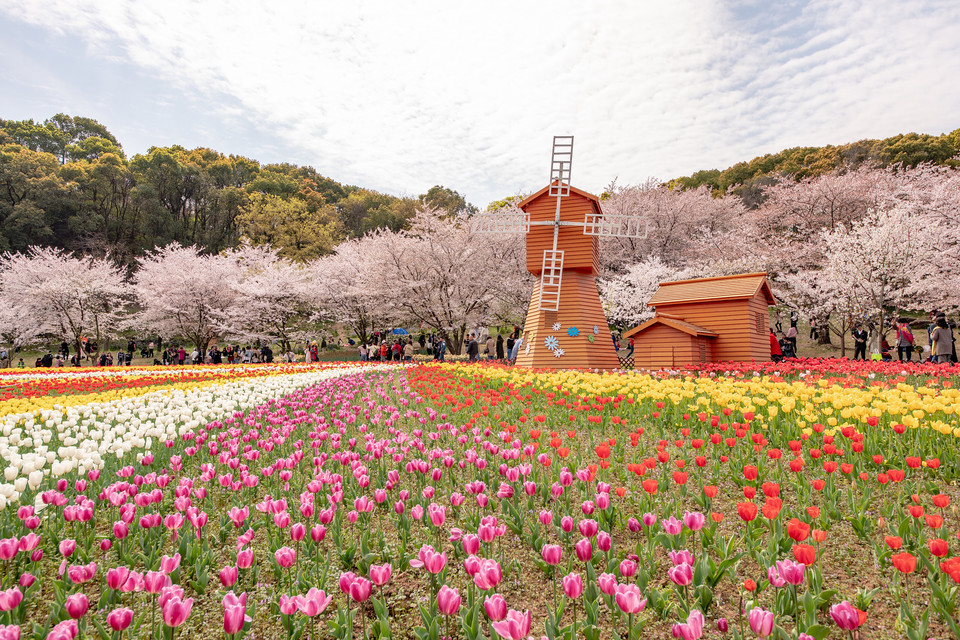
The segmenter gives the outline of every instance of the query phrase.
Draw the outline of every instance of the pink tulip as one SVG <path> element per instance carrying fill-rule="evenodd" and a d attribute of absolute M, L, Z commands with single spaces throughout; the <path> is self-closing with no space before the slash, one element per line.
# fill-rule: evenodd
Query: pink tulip
<path fill-rule="evenodd" d="M 574 526 L 574 522 L 572 517 L 568 516 L 561 517 L 561 528 L 564 532 L 569 533 L 573 530 Z"/>
<path fill-rule="evenodd" d="M 625 578 L 629 578 L 636 574 L 638 567 L 637 563 L 632 560 L 628 558 L 623 560 L 619 565 L 619 569 L 621 577 Z"/>
<path fill-rule="evenodd" d="M 779 588 L 785 586 L 786 581 L 781 575 L 778 571 L 776 566 L 772 566 L 768 568 L 768 579 L 771 585 L 775 588 Z"/>
<path fill-rule="evenodd" d="M 292 541 L 297 542 L 302 541 L 306 536 L 306 526 L 302 523 L 295 523 L 291 528 L 290 532 L 290 536 Z"/>
<path fill-rule="evenodd" d="M 221 583 L 224 588 L 232 587 L 237 582 L 239 575 L 239 569 L 235 566 L 227 566 L 220 570 L 219 577 Z"/>
<path fill-rule="evenodd" d="M 830 608 L 830 614 L 832 618 L 841 630 L 849 631 L 857 629 L 860 625 L 859 615 L 857 611 L 848 601 L 844 600 Z"/>
<path fill-rule="evenodd" d="M 575 547 L 576 555 L 581 562 L 587 562 L 591 560 L 593 551 L 591 542 L 588 538 L 584 538 L 576 543 Z"/>
<path fill-rule="evenodd" d="M 643 514 L 642 519 L 644 526 L 648 527 L 652 527 L 657 521 L 657 515 L 648 512 Z"/>
<path fill-rule="evenodd" d="M 453 589 L 444 584 L 438 592 L 437 601 L 439 610 L 441 614 L 450 616 L 458 614 L 461 604 L 461 597 L 457 589 Z"/>
<path fill-rule="evenodd" d="M 392 566 L 389 562 L 382 565 L 371 565 L 370 570 L 370 580 L 377 586 L 382 586 L 388 582 L 392 575 Z"/>
<path fill-rule="evenodd" d="M 244 549 L 237 552 L 237 560 L 236 564 L 239 569 L 247 569 L 251 567 L 254 559 L 254 553 L 252 549 Z"/>
<path fill-rule="evenodd" d="M 325 592 L 314 587 L 309 590 L 304 596 L 295 596 L 294 599 L 300 612 L 309 617 L 317 616 L 325 610 L 333 599 L 333 595 L 327 595 Z"/>
<path fill-rule="evenodd" d="M 352 572 L 345 572 L 340 575 L 338 582 L 339 588 L 344 594 L 349 595 L 350 591 L 350 586 L 357 578 L 356 574 Z"/>
<path fill-rule="evenodd" d="M 21 630 L 19 626 L 10 624 L 12 625 L 0 625 L 0 640 L 19 640 L 20 638 Z"/>
<path fill-rule="evenodd" d="M 0 539 L 0 560 L 7 561 L 11 560 L 16 556 L 20 549 L 20 543 L 18 538 L 8 538 L 6 539 Z"/>
<path fill-rule="evenodd" d="M 282 547 L 275 552 L 276 562 L 283 568 L 289 568 L 296 562 L 296 552 L 294 549 L 287 547 Z"/>
<path fill-rule="evenodd" d="M 668 578 L 678 586 L 685 586 L 690 584 L 693 579 L 693 571 L 691 565 L 684 563 L 682 563 L 668 569 Z"/>
<path fill-rule="evenodd" d="M 166 555 L 162 556 L 160 566 L 160 571 L 165 574 L 171 574 L 179 568 L 181 561 L 181 557 L 178 552 L 171 557 Z"/>
<path fill-rule="evenodd" d="M 766 637 L 772 634 L 774 626 L 774 615 L 772 611 L 768 611 L 757 607 L 751 609 L 748 615 L 748 623 L 752 631 L 760 637 Z"/>
<path fill-rule="evenodd" d="M 692 531 L 698 531 L 704 527 L 706 522 L 706 518 L 704 514 L 697 512 L 692 512 L 686 511 L 683 517 L 683 524 Z"/>
<path fill-rule="evenodd" d="M 424 545 L 419 551 L 417 559 L 408 561 L 412 568 L 425 568 L 429 573 L 437 574 L 441 572 L 446 564 L 446 552 L 438 553 L 429 545 Z"/>
<path fill-rule="evenodd" d="M 119 540 L 124 539 L 129 535 L 129 529 L 128 524 L 122 521 L 118 521 L 113 524 L 113 529 L 114 537 Z"/>
<path fill-rule="evenodd" d="M 542 525 L 546 526 L 550 525 L 553 521 L 553 512 L 550 510 L 541 510 L 539 513 L 539 520 Z"/>
<path fill-rule="evenodd" d="M 687 550 L 681 550 L 679 551 L 669 551 L 668 556 L 674 566 L 682 564 L 687 564 L 692 566 L 694 563 L 694 558 L 691 552 Z"/>
<path fill-rule="evenodd" d="M 562 578 L 562 588 L 564 593 L 567 598 L 574 599 L 579 598 L 583 591 L 583 584 L 581 576 L 575 573 L 571 573 Z"/>
<path fill-rule="evenodd" d="M 562 548 L 558 545 L 552 545 L 548 544 L 543 546 L 541 553 L 544 560 L 548 565 L 555 566 L 561 561 L 562 553 Z"/>
<path fill-rule="evenodd" d="M 436 527 L 440 527 L 445 523 L 446 507 L 432 503 L 428 506 L 428 514 L 431 524 Z"/>
<path fill-rule="evenodd" d="M 281 595 L 279 599 L 279 606 L 280 612 L 284 615 L 293 615 L 298 611 L 298 607 L 296 597 L 291 598 L 289 595 Z"/>
<path fill-rule="evenodd" d="M 349 591 L 349 595 L 355 602 L 362 603 L 370 598 L 372 587 L 372 583 L 365 578 L 359 576 L 350 584 Z"/>
<path fill-rule="evenodd" d="M 143 588 L 147 593 L 158 594 L 162 592 L 164 588 L 170 585 L 170 578 L 165 573 L 152 571 L 146 573 L 143 577 Z"/>
<path fill-rule="evenodd" d="M 68 614 L 71 618 L 78 619 L 85 615 L 89 608 L 89 602 L 86 595 L 78 593 L 68 596 L 65 601 L 65 608 Z"/>
<path fill-rule="evenodd" d="M 464 552 L 468 555 L 474 555 L 479 551 L 480 541 L 479 537 L 473 534 L 466 534 L 461 541 Z"/>
<path fill-rule="evenodd" d="M 604 531 L 600 531 L 597 536 L 597 540 L 598 548 L 603 552 L 609 552 L 612 548 L 612 538 L 608 532 Z"/>
<path fill-rule="evenodd" d="M 681 640 L 698 640 L 702 637 L 705 620 L 703 614 L 698 610 L 694 609 L 690 613 L 687 618 L 685 623 L 675 624 L 672 629 L 672 635 L 676 638 L 681 638 Z"/>
<path fill-rule="evenodd" d="M 484 598 L 484 609 L 487 616 L 490 620 L 496 622 L 504 619 L 507 614 L 507 607 L 506 602 L 502 595 L 496 594 Z"/>
<path fill-rule="evenodd" d="M 642 598 L 640 590 L 638 586 L 633 583 L 628 585 L 619 585 L 616 590 L 615 601 L 617 605 L 624 613 L 631 614 L 635 614 L 641 612 L 644 608 L 646 604 L 646 599 Z"/>
<path fill-rule="evenodd" d="M 59 551 L 65 558 L 69 558 L 74 552 L 76 548 L 76 541 L 71 539 L 65 539 L 60 542 L 58 546 Z"/>
<path fill-rule="evenodd" d="M 120 566 L 107 571 L 106 579 L 108 588 L 114 590 L 119 590 L 122 585 L 124 585 L 128 578 L 130 573 L 130 569 L 126 567 Z"/>
<path fill-rule="evenodd" d="M 495 622 L 491 625 L 498 635 L 507 640 L 522 640 L 529 634 L 531 625 L 531 615 L 529 611 L 521 613 L 511 609 L 507 614 L 503 621 Z"/>
<path fill-rule="evenodd" d="M 588 538 L 596 536 L 599 529 L 599 525 L 595 520 L 589 519 L 583 519 L 578 524 L 578 529 L 581 535 Z"/>
<path fill-rule="evenodd" d="M 682 523 L 675 517 L 672 516 L 661 523 L 665 533 L 669 535 L 679 535 L 682 530 Z"/>
<path fill-rule="evenodd" d="M 96 563 L 92 562 L 87 565 L 72 565 L 67 570 L 67 574 L 71 581 L 76 584 L 81 584 L 90 580 L 95 576 L 97 567 Z"/>
<path fill-rule="evenodd" d="M 627 526 L 628 530 L 634 533 L 637 533 L 641 531 L 641 526 L 639 521 L 635 518 L 632 517 L 628 519 Z"/>
<path fill-rule="evenodd" d="M 317 524 L 312 527 L 310 531 L 311 540 L 318 544 L 324 540 L 326 533 L 326 529 L 322 524 Z"/>
<path fill-rule="evenodd" d="M 799 585 L 803 583 L 804 579 L 805 566 L 801 563 L 787 559 L 785 560 L 776 562 L 776 569 L 782 579 L 787 583 L 793 585 Z"/>
<path fill-rule="evenodd" d="M 473 577 L 475 585 L 482 591 L 493 589 L 499 584 L 502 578 L 502 570 L 499 563 L 495 560 L 489 559 L 485 559 L 480 562 L 478 570 Z"/>
<path fill-rule="evenodd" d="M 10 611 L 17 608 L 23 599 L 23 595 L 19 588 L 15 587 L 0 592 L 0 612 Z"/>
<path fill-rule="evenodd" d="M 184 593 L 184 589 L 175 585 L 170 585 L 163 588 L 158 596 L 157 603 L 161 608 L 165 606 L 168 601 L 175 598 L 183 601 Z"/>
<path fill-rule="evenodd" d="M 129 608 L 120 608 L 114 610 L 107 614 L 106 620 L 111 629 L 115 631 L 122 631 L 128 628 L 132 622 L 133 618 L 133 611 Z"/>
<path fill-rule="evenodd" d="M 18 581 L 19 586 L 26 589 L 33 585 L 36 580 L 36 576 L 28 572 L 24 572 L 20 577 Z"/>
<path fill-rule="evenodd" d="M 616 592 L 618 584 L 617 578 L 613 574 L 607 573 L 602 573 L 597 579 L 598 586 L 601 592 L 607 595 L 612 595 Z"/>
<path fill-rule="evenodd" d="M 189 598 L 183 601 L 179 596 L 174 596 L 165 602 L 162 608 L 162 618 L 164 623 L 168 626 L 174 628 L 181 626 L 187 619 L 190 615 L 193 604 L 193 598 Z"/>
<path fill-rule="evenodd" d="M 19 551 L 23 552 L 32 551 L 36 549 L 41 539 L 37 534 L 31 532 L 19 539 Z"/>
<path fill-rule="evenodd" d="M 46 640 L 73 640 L 79 635 L 79 627 L 77 621 L 73 619 L 69 619 L 61 622 L 54 626 L 47 635 Z"/>

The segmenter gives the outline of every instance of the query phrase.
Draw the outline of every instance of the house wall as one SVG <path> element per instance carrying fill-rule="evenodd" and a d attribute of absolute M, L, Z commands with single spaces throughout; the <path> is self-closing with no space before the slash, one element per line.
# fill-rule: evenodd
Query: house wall
<path fill-rule="evenodd" d="M 768 314 L 766 302 L 760 295 L 752 299 L 695 302 L 665 305 L 658 305 L 657 310 L 663 313 L 683 317 L 685 321 L 713 331 L 719 335 L 713 339 L 711 357 L 711 361 L 738 360 L 769 360 Z M 757 313 L 761 313 L 763 334 L 757 332 Z"/>
<path fill-rule="evenodd" d="M 693 364 L 700 361 L 699 343 L 697 338 L 686 333 L 665 325 L 657 324 L 634 336 L 634 364 L 636 368 L 668 368 Z"/>

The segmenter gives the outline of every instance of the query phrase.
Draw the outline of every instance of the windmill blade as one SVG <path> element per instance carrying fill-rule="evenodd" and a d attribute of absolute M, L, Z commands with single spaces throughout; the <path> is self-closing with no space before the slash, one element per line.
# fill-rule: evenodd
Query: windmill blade
<path fill-rule="evenodd" d="M 572 164 L 573 146 L 574 136 L 554 136 L 551 162 L 550 185 L 549 196 L 564 197 L 569 195 Z"/>
<path fill-rule="evenodd" d="M 560 250 L 544 250 L 540 287 L 539 309 L 546 311 L 558 311 L 559 307 L 564 251 Z"/>
<path fill-rule="evenodd" d="M 523 212 L 519 213 L 509 212 L 476 213 L 472 218 L 472 232 L 483 234 L 500 234 L 523 233 L 529 232 L 530 226 L 529 214 Z"/>
<path fill-rule="evenodd" d="M 587 213 L 583 225 L 585 235 L 604 237 L 623 237 L 647 239 L 649 231 L 649 219 L 619 214 L 605 214 Z"/>

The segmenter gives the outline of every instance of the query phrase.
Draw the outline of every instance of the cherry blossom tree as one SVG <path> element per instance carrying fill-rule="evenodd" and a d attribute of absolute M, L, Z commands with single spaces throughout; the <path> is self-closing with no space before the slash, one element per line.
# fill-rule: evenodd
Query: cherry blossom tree
<path fill-rule="evenodd" d="M 923 216 L 911 205 L 900 203 L 891 208 L 871 212 L 850 228 L 840 227 L 821 236 L 826 248 L 827 267 L 844 291 L 843 295 L 855 298 L 859 307 L 878 320 L 879 330 L 874 338 L 878 346 L 880 333 L 885 329 L 886 311 L 889 307 L 900 307 L 904 302 L 907 288 L 913 273 L 931 257 L 929 235 L 922 223 Z"/>
<path fill-rule="evenodd" d="M 384 232 L 377 236 L 376 255 L 383 257 L 382 269 L 378 275 L 378 295 L 384 304 L 392 306 L 403 316 L 437 331 L 447 342 L 453 353 L 460 352 L 468 327 L 482 326 L 495 318 L 495 309 L 501 313 L 512 305 L 514 315 L 523 314 L 533 281 L 526 273 L 521 235 L 493 236 L 475 234 L 466 219 L 444 217 L 436 210 L 424 208 L 414 217 L 410 230 L 393 233 Z"/>
<path fill-rule="evenodd" d="M 391 232 L 373 232 L 359 239 L 348 240 L 337 246 L 334 254 L 320 258 L 308 266 L 312 285 L 307 292 L 315 308 L 315 316 L 322 319 L 347 324 L 364 344 L 368 343 L 374 328 L 397 319 L 393 307 L 385 302 L 382 292 L 386 275 L 381 252 L 385 242 L 382 236 Z"/>
<path fill-rule="evenodd" d="M 601 258 L 603 269 L 616 272 L 643 259 L 656 257 L 664 264 L 683 267 L 689 261 L 697 261 L 712 239 L 738 226 L 738 221 L 744 214 L 744 208 L 739 198 L 733 197 L 714 198 L 707 187 L 688 190 L 672 188 L 655 180 L 649 180 L 643 184 L 621 187 L 614 182 L 607 187 L 601 204 L 604 213 L 627 215 L 643 218 L 647 223 L 647 236 L 643 238 L 605 238 L 601 244 Z"/>
<path fill-rule="evenodd" d="M 653 257 L 628 267 L 625 272 L 610 278 L 603 278 L 598 281 L 603 307 L 608 320 L 625 329 L 637 325 L 653 316 L 655 311 L 646 304 L 657 290 L 661 282 L 677 279 L 678 270 L 666 265 L 657 257 Z"/>
<path fill-rule="evenodd" d="M 779 280 L 785 286 L 777 290 L 778 297 L 789 303 L 792 307 L 803 310 L 812 317 L 817 318 L 821 327 L 826 326 L 830 333 L 839 337 L 842 357 L 846 357 L 846 337 L 859 318 L 863 318 L 865 310 L 862 304 L 863 299 L 853 287 L 845 286 L 841 275 L 829 265 L 822 269 L 811 269 L 784 275 Z"/>
<path fill-rule="evenodd" d="M 196 248 L 172 244 L 154 251 L 140 259 L 133 286 L 141 310 L 132 319 L 133 325 L 155 331 L 170 338 L 186 338 L 201 351 L 205 351 L 213 338 L 227 328 L 228 309 L 236 302 L 237 295 L 232 285 L 239 280 L 237 261 L 222 255 L 202 255 Z"/>
<path fill-rule="evenodd" d="M 297 336 L 299 323 L 308 313 L 307 305 L 310 298 L 311 278 L 309 270 L 303 266 L 281 256 L 277 250 L 266 246 L 256 247 L 245 244 L 225 256 L 235 263 L 236 269 L 231 272 L 235 279 L 230 284 L 233 294 L 233 302 L 223 310 L 221 325 L 224 331 L 243 340 L 280 341 L 283 351 L 290 351 L 290 339 Z"/>
<path fill-rule="evenodd" d="M 31 247 L 26 254 L 7 253 L 0 257 L 0 305 L 16 312 L 6 319 L 12 324 L 6 335 L 22 340 L 43 335 L 53 335 L 69 338 L 75 346 L 77 353 L 82 353 L 81 345 L 83 336 L 95 339 L 99 350 L 105 341 L 115 335 L 123 317 L 130 290 L 120 269 L 109 258 L 74 257 L 59 249 Z"/>

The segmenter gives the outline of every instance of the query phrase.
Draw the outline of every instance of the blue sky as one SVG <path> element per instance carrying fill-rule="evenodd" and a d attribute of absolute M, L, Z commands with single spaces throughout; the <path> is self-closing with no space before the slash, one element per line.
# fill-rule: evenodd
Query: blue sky
<path fill-rule="evenodd" d="M 313 166 L 334 179 L 400 195 L 416 195 L 439 183 L 457 190 L 476 204 L 541 187 L 547 180 L 551 136 L 576 135 L 573 183 L 596 193 L 615 177 L 622 185 L 717 168 L 787 147 L 840 143 L 913 131 L 937 134 L 960 127 L 960 3 L 950 0 L 884 2 L 835 0 L 714 2 L 710 0 L 554 2 L 491 0 L 482 4 L 420 0 L 352 2 L 146 2 L 110 0 L 0 1 L 0 117 L 44 119 L 58 112 L 97 118 L 117 136 L 130 155 L 154 145 L 204 146 L 269 162 L 286 161 Z"/>

